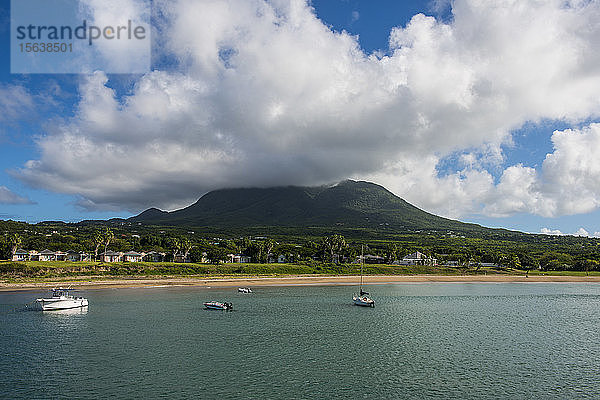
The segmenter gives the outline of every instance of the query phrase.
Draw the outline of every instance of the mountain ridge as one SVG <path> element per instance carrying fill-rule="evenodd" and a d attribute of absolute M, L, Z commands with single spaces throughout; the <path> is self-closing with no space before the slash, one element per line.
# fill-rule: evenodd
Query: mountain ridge
<path fill-rule="evenodd" d="M 254 226 L 299 227 L 332 227 L 407 230 L 423 229 L 469 231 L 480 229 L 494 229 L 440 217 L 422 210 L 395 195 L 385 188 L 372 182 L 345 180 L 335 185 L 310 187 L 296 186 L 285 186 L 266 188 L 252 188 L 220 189 L 206 193 L 190 206 L 170 212 L 150 208 L 127 220 L 130 222 L 152 225 L 175 226 L 249 227 Z"/>

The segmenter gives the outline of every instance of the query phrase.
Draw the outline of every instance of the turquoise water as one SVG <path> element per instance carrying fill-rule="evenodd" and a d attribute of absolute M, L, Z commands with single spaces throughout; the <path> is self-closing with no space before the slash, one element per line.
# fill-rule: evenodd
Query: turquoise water
<path fill-rule="evenodd" d="M 238 294 L 235 289 L 167 288 L 85 290 L 78 292 L 91 300 L 87 312 L 28 312 L 23 306 L 45 292 L 0 292 L 0 397 L 13 399 L 54 398 L 220 398 L 333 399 L 337 398 L 410 399 L 434 398 L 443 399 L 571 399 L 600 398 L 600 284 L 492 284 L 478 283 L 456 284 L 433 283 L 368 286 L 377 303 L 375 309 L 351 306 L 353 288 L 344 286 L 255 287 L 253 294 Z M 202 302 L 210 300 L 233 301 L 234 312 L 203 310 Z"/>

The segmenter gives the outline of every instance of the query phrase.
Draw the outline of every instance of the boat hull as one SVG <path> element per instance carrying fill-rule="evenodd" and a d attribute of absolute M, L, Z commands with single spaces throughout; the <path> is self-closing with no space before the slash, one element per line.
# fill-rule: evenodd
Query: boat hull
<path fill-rule="evenodd" d="M 63 310 L 68 309 L 84 307 L 88 306 L 88 300 L 83 298 L 79 298 L 77 299 L 41 299 L 37 300 L 41 305 L 43 311 Z"/>
<path fill-rule="evenodd" d="M 206 309 L 215 310 L 232 310 L 233 308 L 232 304 L 227 303 L 213 302 L 205 302 L 207 303 L 203 303 Z"/>
<path fill-rule="evenodd" d="M 373 307 L 375 306 L 375 302 L 372 299 L 364 297 L 353 297 L 354 305 L 366 307 Z"/>

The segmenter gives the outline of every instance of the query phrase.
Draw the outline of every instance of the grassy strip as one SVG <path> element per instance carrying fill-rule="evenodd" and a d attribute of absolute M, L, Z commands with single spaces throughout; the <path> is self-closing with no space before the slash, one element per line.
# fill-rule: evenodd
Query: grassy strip
<path fill-rule="evenodd" d="M 87 279 L 95 277 L 104 278 L 178 276 L 253 276 L 308 275 L 358 275 L 360 271 L 360 265 L 354 264 L 344 264 L 340 265 L 312 262 L 292 264 L 224 264 L 174 263 L 152 263 L 148 262 L 134 263 L 48 262 L 15 262 L 5 261 L 0 263 L 0 279 L 11 281 L 19 281 L 23 280 L 66 277 Z M 482 268 L 478 269 L 461 267 L 429 266 L 366 265 L 364 265 L 364 274 L 371 275 L 485 275 L 501 274 L 526 275 L 525 271 L 507 268 Z M 586 276 L 586 271 L 536 271 L 529 271 L 529 275 L 568 276 Z M 588 275 L 600 276 L 600 272 L 594 271 Z"/>

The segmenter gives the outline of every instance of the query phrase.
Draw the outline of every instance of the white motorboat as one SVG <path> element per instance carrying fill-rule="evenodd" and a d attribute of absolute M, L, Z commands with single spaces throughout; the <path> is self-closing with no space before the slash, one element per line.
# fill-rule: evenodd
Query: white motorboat
<path fill-rule="evenodd" d="M 375 301 L 369 297 L 369 293 L 362 290 L 363 279 L 364 253 L 364 249 L 361 253 L 361 271 L 360 280 L 359 291 L 358 295 L 353 296 L 354 305 L 368 307 L 375 307 Z"/>
<path fill-rule="evenodd" d="M 211 302 L 207 302 L 203 303 L 204 305 L 207 309 L 222 310 L 229 310 L 227 311 L 233 310 L 233 306 L 232 303 L 225 302 L 209 301 Z"/>
<path fill-rule="evenodd" d="M 48 298 L 38 298 L 36 301 L 40 303 L 43 311 L 60 310 L 79 308 L 88 306 L 88 299 L 81 297 L 76 297 L 70 294 L 68 289 L 56 288 L 52 290 L 52 297 Z"/>
<path fill-rule="evenodd" d="M 252 293 L 252 290 L 250 288 L 246 287 L 239 287 L 238 290 L 238 292 L 243 293 Z"/>

